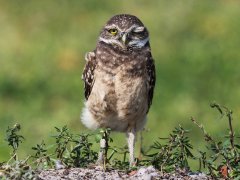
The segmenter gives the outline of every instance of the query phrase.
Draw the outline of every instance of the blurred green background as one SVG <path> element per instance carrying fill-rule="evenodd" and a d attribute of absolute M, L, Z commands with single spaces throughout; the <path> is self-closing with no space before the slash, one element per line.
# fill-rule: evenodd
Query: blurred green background
<path fill-rule="evenodd" d="M 158 136 L 165 137 L 175 127 L 181 124 L 186 128 L 192 130 L 190 136 L 195 148 L 203 147 L 201 132 L 189 120 L 191 116 L 202 122 L 210 133 L 220 138 L 225 131 L 227 123 L 226 119 L 219 119 L 219 114 L 208 106 L 210 102 L 215 101 L 231 108 L 234 112 L 234 126 L 239 128 L 240 108 L 239 104 L 240 96 L 240 13 L 240 1 L 227 0 L 212 1 L 206 0 L 197 1 L 189 0 L 157 0 L 153 1 L 137 0 L 128 1 L 92 0 L 43 0 L 39 1 L 29 0 L 12 0 L 6 1 L 0 0 L 0 133 L 0 161 L 6 160 L 9 156 L 9 148 L 4 141 L 6 126 L 11 126 L 17 122 L 22 125 L 22 133 L 26 140 L 23 145 L 20 152 L 22 156 L 31 153 L 31 147 L 38 143 L 43 139 L 47 140 L 54 131 L 54 126 L 61 126 L 66 125 L 74 132 L 89 132 L 81 123 L 79 119 L 84 100 L 83 93 L 83 84 L 81 80 L 81 75 L 85 61 L 84 54 L 94 49 L 100 29 L 111 16 L 121 13 L 128 13 L 138 16 L 149 29 L 152 50 L 156 65 L 157 73 L 157 81 L 153 104 L 150 110 L 147 126 L 148 132 L 144 133 L 144 145 L 151 144 Z M 125 145 L 125 138 L 123 134 L 114 133 L 115 143 Z"/>

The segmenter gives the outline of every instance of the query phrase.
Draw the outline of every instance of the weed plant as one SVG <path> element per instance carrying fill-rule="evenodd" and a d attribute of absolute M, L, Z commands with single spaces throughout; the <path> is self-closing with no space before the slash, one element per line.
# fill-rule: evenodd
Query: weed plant
<path fill-rule="evenodd" d="M 104 154 L 104 168 L 110 167 L 116 169 L 130 171 L 127 158 L 128 150 L 126 146 L 121 148 L 110 146 L 113 140 L 110 136 L 111 129 L 102 129 L 98 132 L 90 134 L 72 134 L 66 126 L 61 128 L 55 127 L 55 134 L 51 137 L 55 139 L 55 144 L 50 145 L 46 145 L 44 141 L 32 147 L 33 153 L 24 159 L 18 159 L 18 151 L 20 144 L 24 142 L 24 138 L 20 133 L 21 127 L 18 123 L 12 127 L 8 127 L 5 139 L 11 149 L 11 156 L 8 161 L 0 163 L 0 179 L 37 179 L 37 175 L 40 171 L 54 168 L 59 169 L 64 168 L 79 167 L 86 168 L 95 165 L 99 153 L 93 150 L 93 143 L 99 143 L 102 138 L 106 143 L 105 149 L 100 149 Z M 203 171 L 214 179 L 224 178 L 227 179 L 240 179 L 240 144 L 237 144 L 235 132 L 232 124 L 233 118 L 233 112 L 226 107 L 212 102 L 211 107 L 215 109 L 220 113 L 220 117 L 228 119 L 228 129 L 221 141 L 217 140 L 208 133 L 202 124 L 192 117 L 191 120 L 202 132 L 208 150 L 200 150 L 195 154 L 192 153 L 194 147 L 192 145 L 189 137 L 190 131 L 185 129 L 180 125 L 173 130 L 167 138 L 160 138 L 156 141 L 147 149 L 143 149 L 141 158 L 137 158 L 137 165 L 135 168 L 152 165 L 162 172 L 174 172 L 179 171 L 187 173 L 191 171 L 189 164 L 189 159 L 199 161 L 199 171 Z M 116 158 L 117 154 L 122 156 L 122 159 Z"/>

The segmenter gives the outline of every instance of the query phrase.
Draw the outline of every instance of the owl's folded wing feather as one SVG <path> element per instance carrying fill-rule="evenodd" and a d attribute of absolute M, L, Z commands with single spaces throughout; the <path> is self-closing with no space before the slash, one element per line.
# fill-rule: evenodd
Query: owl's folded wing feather
<path fill-rule="evenodd" d="M 147 71 L 148 79 L 147 78 L 148 88 L 148 109 L 147 114 L 152 103 L 153 96 L 155 84 L 156 79 L 156 75 L 154 61 L 151 55 L 150 54 L 150 58 L 148 59 L 146 67 Z"/>
<path fill-rule="evenodd" d="M 92 88 L 94 84 L 94 73 L 96 65 L 96 59 L 95 52 L 87 52 L 85 56 L 85 60 L 87 61 L 83 71 L 82 78 L 82 79 L 84 82 L 84 89 L 85 99 L 88 100 L 88 96 L 89 97 L 92 90 Z"/>

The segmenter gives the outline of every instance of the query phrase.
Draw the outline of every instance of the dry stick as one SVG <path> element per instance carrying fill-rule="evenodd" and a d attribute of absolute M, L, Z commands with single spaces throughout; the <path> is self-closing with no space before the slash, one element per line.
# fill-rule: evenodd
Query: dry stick
<path fill-rule="evenodd" d="M 54 156 L 53 152 L 52 154 L 42 156 L 42 157 L 36 159 L 36 160 L 31 162 L 30 165 L 32 165 L 36 163 L 37 163 L 37 166 L 40 166 L 38 165 L 42 162 L 41 161 L 45 159 L 46 161 L 46 158 L 50 157 L 49 158 L 52 156 Z M 39 162 L 38 163 L 38 161 L 39 161 Z"/>
<path fill-rule="evenodd" d="M 228 118 L 229 125 L 230 131 L 230 141 L 232 149 L 235 149 L 234 142 L 234 133 L 232 125 L 232 119 L 233 121 L 232 115 L 232 111 L 227 108 L 228 107 L 222 106 L 222 107 L 219 105 L 215 103 L 214 104 L 212 107 L 214 108 L 214 107 L 218 109 L 221 114 L 224 114 L 222 108 L 225 110 L 226 115 Z"/>
<path fill-rule="evenodd" d="M 222 108 L 224 109 L 225 113 L 225 114 L 228 118 L 229 126 L 230 130 L 229 135 L 231 146 L 235 154 L 237 153 L 235 153 L 234 140 L 234 134 L 232 124 L 232 111 L 228 109 L 228 108 L 224 106 L 220 106 L 220 105 L 215 103 L 213 107 L 212 105 L 213 109 L 214 107 L 218 109 L 218 110 L 222 115 L 223 116 L 224 114 Z M 229 160 L 227 156 L 224 155 L 226 154 L 221 153 L 224 158 L 225 158 L 227 166 L 228 167 L 231 172 L 232 170 L 232 168 L 230 164 Z"/>
<path fill-rule="evenodd" d="M 232 115 L 232 111 L 228 109 L 228 108 L 224 106 L 220 106 L 219 104 L 214 103 L 212 104 L 211 105 L 212 108 L 217 108 L 218 111 L 223 115 L 224 115 L 222 108 L 225 110 L 226 115 L 228 118 L 229 126 L 230 130 L 230 134 L 229 138 L 230 136 L 230 141 L 232 149 L 236 150 L 235 149 L 234 142 L 234 133 L 232 125 L 232 119 L 233 121 Z"/>
<path fill-rule="evenodd" d="M 234 132 L 232 124 L 232 119 L 233 121 L 232 115 L 232 111 L 228 109 L 228 108 L 224 106 L 220 106 L 219 104 L 213 103 L 211 105 L 212 108 L 216 108 L 220 113 L 222 116 L 222 118 L 225 114 L 228 117 L 229 126 L 230 130 L 229 135 L 231 146 L 233 150 L 235 155 L 237 154 L 234 143 Z M 198 124 L 192 117 L 191 119 L 193 122 L 194 123 L 203 131 L 205 138 L 206 138 L 211 141 L 214 142 L 213 140 L 205 130 L 203 126 Z M 225 158 L 227 165 L 227 166 L 231 171 L 232 169 L 232 168 L 229 161 L 228 157 L 221 153 L 224 158 Z M 218 146 L 215 142 L 215 145 L 218 149 Z M 225 113 L 223 112 L 225 111 Z M 223 110 L 224 108 L 224 111 Z"/>
<path fill-rule="evenodd" d="M 7 162 L 7 166 L 11 161 L 13 158 L 16 162 L 17 158 L 17 154 L 15 153 L 14 153 Z"/>
<path fill-rule="evenodd" d="M 235 147 L 234 140 L 235 133 L 234 132 L 232 124 L 233 119 L 232 115 L 232 111 L 230 109 L 227 113 L 228 121 L 229 121 L 230 133 L 230 140 L 231 146 L 235 155 L 235 162 L 238 162 L 239 160 L 239 155 Z"/>
<path fill-rule="evenodd" d="M 234 151 L 235 155 L 236 153 L 236 151 L 234 143 L 234 132 L 232 124 L 233 119 L 232 115 L 232 111 L 228 109 L 228 108 L 224 106 L 220 106 L 219 104 L 214 103 L 210 106 L 213 107 L 214 109 L 214 107 L 218 109 L 219 112 L 223 115 L 224 115 L 222 108 L 225 110 L 225 113 L 228 118 L 229 126 L 230 130 L 229 135 L 231 146 Z"/>
<path fill-rule="evenodd" d="M 167 155 L 166 153 L 167 157 L 166 160 L 161 164 L 160 168 L 161 174 L 163 171 L 163 167 L 168 160 L 169 160 L 170 156 L 169 157 L 170 154 L 169 153 L 172 149 L 172 143 L 173 145 L 172 141 L 170 141 L 170 145 L 168 147 L 166 151 L 167 151 Z M 159 152 L 159 154 L 160 154 L 160 153 Z"/>
<path fill-rule="evenodd" d="M 204 128 L 204 126 L 203 125 L 198 123 L 193 117 L 191 117 L 191 121 L 199 127 L 203 133 L 206 141 L 210 141 L 215 142 L 212 137 L 208 134 Z"/>
<path fill-rule="evenodd" d="M 233 111 L 229 110 L 227 112 L 228 122 L 229 120 L 230 134 L 230 140 L 232 148 L 235 149 L 234 142 L 234 133 L 232 125 L 232 120 L 233 120 L 232 116 L 232 112 Z"/>

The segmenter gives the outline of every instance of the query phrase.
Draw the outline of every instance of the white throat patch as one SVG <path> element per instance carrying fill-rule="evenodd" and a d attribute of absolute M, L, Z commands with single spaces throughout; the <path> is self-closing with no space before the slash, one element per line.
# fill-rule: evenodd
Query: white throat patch
<path fill-rule="evenodd" d="M 100 36 L 99 41 L 105 42 L 107 44 L 115 44 L 123 48 L 124 48 L 124 45 L 120 42 L 118 41 L 120 40 L 110 39 L 106 39 L 101 37 Z"/>

